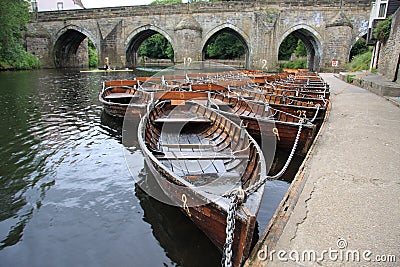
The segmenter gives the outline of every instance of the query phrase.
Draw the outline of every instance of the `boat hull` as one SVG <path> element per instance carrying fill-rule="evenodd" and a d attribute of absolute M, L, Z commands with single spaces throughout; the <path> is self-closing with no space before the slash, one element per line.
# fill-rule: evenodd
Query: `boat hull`
<path fill-rule="evenodd" d="M 149 157 L 144 157 L 152 174 L 165 195 L 172 201 L 176 201 L 176 205 L 212 242 L 221 253 L 222 253 L 225 242 L 226 234 L 226 225 L 227 211 L 213 202 L 206 204 L 197 206 L 196 203 L 204 203 L 204 198 L 186 188 L 177 191 L 175 184 L 169 182 L 168 175 L 164 173 L 162 169 L 157 168 L 157 163 L 152 161 Z M 234 240 L 232 245 L 233 257 L 233 266 L 241 266 L 249 255 L 256 227 L 256 215 L 245 214 L 244 209 L 238 210 L 239 216 L 236 216 L 234 235 Z M 182 195 L 186 195 L 188 200 L 188 208 L 183 207 Z M 262 196 L 263 189 L 255 193 Z M 239 259 L 238 255 L 242 256 Z"/>

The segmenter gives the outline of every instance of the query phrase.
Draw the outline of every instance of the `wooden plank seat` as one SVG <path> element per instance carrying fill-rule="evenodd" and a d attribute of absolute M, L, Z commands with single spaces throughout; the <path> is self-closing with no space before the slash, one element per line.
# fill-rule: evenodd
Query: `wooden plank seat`
<path fill-rule="evenodd" d="M 238 159 L 247 159 L 249 155 L 241 154 L 229 153 L 225 153 L 210 151 L 204 151 L 186 152 L 175 151 L 171 152 L 163 152 L 164 155 L 161 154 L 156 156 L 159 160 L 217 160 Z"/>
<path fill-rule="evenodd" d="M 126 98 L 138 99 L 141 97 L 137 96 L 127 93 L 112 93 L 108 95 L 103 98 L 108 99 Z"/>
<path fill-rule="evenodd" d="M 161 143 L 161 146 L 170 148 L 174 148 L 191 149 L 201 149 L 210 148 L 216 145 L 213 144 L 209 144 L 193 143 L 192 144 L 188 143 L 181 143 L 167 144 Z"/>
<path fill-rule="evenodd" d="M 186 117 L 188 116 L 177 117 L 173 116 L 175 117 L 161 117 L 154 120 L 155 123 L 211 123 L 211 120 L 207 119 L 209 118 L 199 117 Z"/>

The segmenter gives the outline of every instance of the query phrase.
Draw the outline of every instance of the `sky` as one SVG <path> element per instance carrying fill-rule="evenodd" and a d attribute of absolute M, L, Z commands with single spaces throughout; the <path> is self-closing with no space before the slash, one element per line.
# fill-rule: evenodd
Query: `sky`
<path fill-rule="evenodd" d="M 154 0 L 81 0 L 82 4 L 87 8 L 109 7 L 114 6 L 122 6 L 141 5 L 145 5 L 149 4 Z M 38 10 L 41 11 L 57 10 L 57 2 L 63 2 L 63 6 L 64 10 L 69 9 L 80 9 L 80 7 L 74 4 L 73 0 L 36 0 L 38 5 Z"/>

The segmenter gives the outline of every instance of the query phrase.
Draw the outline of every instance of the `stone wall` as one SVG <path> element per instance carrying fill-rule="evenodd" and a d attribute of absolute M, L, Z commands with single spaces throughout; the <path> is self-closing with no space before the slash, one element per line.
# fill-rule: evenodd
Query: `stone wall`
<path fill-rule="evenodd" d="M 398 78 L 400 54 L 400 10 L 399 8 L 393 16 L 390 36 L 386 44 L 381 48 L 379 57 L 378 68 L 378 72 L 386 77 L 391 81 L 397 80 L 395 81 L 400 84 L 400 79 Z M 397 74 L 395 73 L 397 68 Z"/>

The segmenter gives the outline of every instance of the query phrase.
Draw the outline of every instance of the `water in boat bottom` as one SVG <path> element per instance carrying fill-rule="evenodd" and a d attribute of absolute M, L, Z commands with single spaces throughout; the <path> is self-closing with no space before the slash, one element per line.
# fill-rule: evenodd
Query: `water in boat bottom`
<path fill-rule="evenodd" d="M 178 208 L 161 203 L 144 193 L 135 182 L 146 174 L 143 156 L 137 144 L 132 144 L 130 150 L 134 158 L 134 166 L 128 169 L 124 156 L 122 140 L 122 122 L 105 114 L 98 98 L 102 81 L 116 79 L 131 79 L 136 75 L 144 76 L 149 74 L 136 72 L 116 73 L 81 73 L 77 70 L 40 70 L 16 72 L 0 72 L 0 102 L 2 106 L 0 122 L 0 261 L 2 266 L 188 266 L 220 266 L 221 255 L 208 239 Z M 267 183 L 262 206 L 258 218 L 258 233 L 263 231 L 290 184 L 290 177 Z M 283 164 L 287 158 L 282 157 Z"/>

